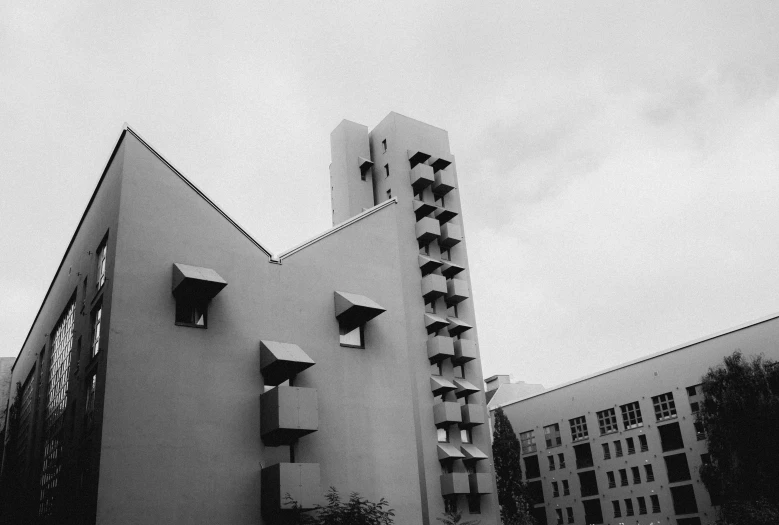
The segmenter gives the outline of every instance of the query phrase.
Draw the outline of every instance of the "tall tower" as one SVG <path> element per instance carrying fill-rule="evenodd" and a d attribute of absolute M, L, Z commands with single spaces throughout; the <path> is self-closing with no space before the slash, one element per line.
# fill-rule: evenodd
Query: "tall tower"
<path fill-rule="evenodd" d="M 477 513 L 483 524 L 498 523 L 498 509 L 486 407 L 471 291 L 469 269 L 459 194 L 456 164 L 450 151 L 447 131 L 391 112 L 371 132 L 364 126 L 343 120 L 331 135 L 331 176 L 333 224 L 338 224 L 381 202 L 394 198 L 399 204 L 396 224 L 387 224 L 387 228 L 397 228 L 409 353 L 408 372 L 412 378 L 420 495 L 425 523 L 435 523 L 435 519 L 447 510 L 458 509 L 465 515 Z"/>

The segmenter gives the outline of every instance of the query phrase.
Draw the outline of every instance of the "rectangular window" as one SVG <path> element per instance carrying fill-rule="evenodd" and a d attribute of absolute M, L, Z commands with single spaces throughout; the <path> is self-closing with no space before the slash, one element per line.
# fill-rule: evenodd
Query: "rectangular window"
<path fill-rule="evenodd" d="M 699 422 L 695 421 L 697 422 L 694 422 L 694 426 L 696 433 L 696 438 L 698 441 L 707 439 L 706 438 L 705 430 L 703 424 L 704 423 Z"/>
<path fill-rule="evenodd" d="M 574 517 L 573 508 L 571 507 L 567 507 L 566 510 L 569 525 L 574 523 Z"/>
<path fill-rule="evenodd" d="M 610 448 L 608 443 L 603 443 L 602 445 L 604 460 L 607 460 L 611 458 Z"/>
<path fill-rule="evenodd" d="M 658 430 L 661 440 L 661 447 L 663 452 L 680 449 L 684 447 L 683 439 L 678 421 L 674 423 L 658 426 Z"/>
<path fill-rule="evenodd" d="M 600 434 L 604 435 L 616 432 L 618 431 L 617 419 L 613 407 L 603 411 L 597 412 Z"/>
<path fill-rule="evenodd" d="M 469 429 L 461 429 L 460 433 L 461 435 L 461 442 L 465 444 L 469 444 L 472 443 L 472 439 L 471 430 Z"/>
<path fill-rule="evenodd" d="M 345 347 L 364 349 L 365 348 L 364 341 L 364 324 L 350 330 L 340 327 L 340 346 Z"/>
<path fill-rule="evenodd" d="M 569 484 L 567 480 L 562 480 L 563 491 L 563 495 L 565 496 L 570 495 L 570 491 Z"/>
<path fill-rule="evenodd" d="M 672 487 L 670 488 L 674 507 L 674 512 L 676 515 L 697 513 L 698 511 L 697 503 L 695 497 L 693 486 L 691 485 L 687 485 Z"/>
<path fill-rule="evenodd" d="M 641 484 L 640 471 L 639 467 L 635 466 L 631 467 L 631 471 L 633 479 L 633 484 Z"/>
<path fill-rule="evenodd" d="M 612 502 L 614 517 L 617 518 L 621 517 L 621 513 L 620 502 L 617 500 L 612 501 Z"/>
<path fill-rule="evenodd" d="M 621 469 L 619 470 L 620 480 L 620 485 L 622 486 L 626 486 L 629 484 L 628 481 L 627 473 L 626 469 Z"/>
<path fill-rule="evenodd" d="M 622 445 L 620 441 L 614 441 L 615 452 L 615 456 L 617 457 L 621 457 L 623 456 L 623 452 Z"/>
<path fill-rule="evenodd" d="M 99 304 L 94 310 L 91 317 L 92 319 L 92 334 L 91 357 L 95 357 L 99 353 L 100 347 L 100 338 L 102 315 L 102 304 Z"/>
<path fill-rule="evenodd" d="M 690 397 L 697 395 L 698 391 L 697 393 L 698 387 L 701 385 L 695 385 L 686 388 L 687 394 Z"/>
<path fill-rule="evenodd" d="M 385 164 L 385 169 L 386 177 L 389 177 L 390 173 L 389 164 Z"/>
<path fill-rule="evenodd" d="M 555 511 L 556 511 L 557 521 L 557 525 L 563 525 L 564 523 L 564 519 L 563 512 L 561 508 L 556 508 Z"/>
<path fill-rule="evenodd" d="M 107 234 L 100 244 L 97 250 L 96 281 L 96 289 L 101 289 L 105 282 L 106 276 L 107 248 Z"/>
<path fill-rule="evenodd" d="M 661 421 L 673 418 L 675 418 L 677 414 L 672 392 L 667 393 L 652 397 L 652 400 L 657 421 Z"/>
<path fill-rule="evenodd" d="M 15 447 L 14 451 L 17 459 L 17 463 L 21 478 L 27 470 L 28 462 L 29 439 L 32 432 L 32 423 L 33 401 L 36 396 L 35 375 L 36 368 L 34 365 L 26 379 L 22 388 Z"/>
<path fill-rule="evenodd" d="M 585 416 L 581 416 L 570 420 L 569 421 L 572 437 L 572 441 L 577 441 L 585 439 L 588 437 L 588 432 L 587 427 L 586 420 Z"/>
<path fill-rule="evenodd" d="M 481 499 L 480 495 L 476 494 L 469 494 L 468 497 L 468 506 L 470 514 L 481 514 Z"/>
<path fill-rule="evenodd" d="M 646 482 L 650 482 L 654 481 L 654 477 L 653 468 L 651 464 L 647 464 L 645 465 L 644 466 L 645 470 Z"/>
<path fill-rule="evenodd" d="M 613 471 L 609 471 L 607 472 L 608 484 L 608 488 L 612 488 L 616 487 L 616 482 L 615 478 L 614 473 Z"/>
<path fill-rule="evenodd" d="M 438 362 L 438 363 L 431 364 L 431 375 L 440 376 L 442 375 L 442 362 Z"/>
<path fill-rule="evenodd" d="M 578 473 L 581 490 L 581 497 L 585 497 L 597 495 L 599 493 L 596 475 L 594 470 L 587 471 Z"/>
<path fill-rule="evenodd" d="M 541 476 L 540 468 L 538 458 L 538 456 L 534 455 L 532 456 L 527 456 L 523 458 L 525 465 L 525 475 L 527 479 L 537 478 Z"/>
<path fill-rule="evenodd" d="M 639 509 L 639 513 L 640 515 L 647 514 L 647 508 L 646 504 L 645 499 L 644 497 L 637 497 L 637 500 Z"/>
<path fill-rule="evenodd" d="M 622 414 L 624 426 L 626 430 L 643 426 L 643 423 L 640 408 L 638 402 L 633 402 L 620 406 Z"/>
<path fill-rule="evenodd" d="M 558 483 L 555 481 L 552 482 L 553 493 L 553 497 L 559 497 L 559 490 Z"/>
<path fill-rule="evenodd" d="M 558 456 L 558 461 L 560 470 L 561 469 L 565 468 L 566 465 L 565 460 L 565 456 L 563 453 L 559 453 Z"/>
<path fill-rule="evenodd" d="M 554 456 L 550 455 L 551 456 L 547 456 L 548 464 L 548 468 L 550 471 L 554 471 L 555 469 L 555 465 Z"/>
<path fill-rule="evenodd" d="M 535 442 L 534 431 L 530 431 L 524 432 L 519 434 L 520 438 L 521 448 L 522 454 L 528 454 L 526 453 L 536 452 L 537 448 Z"/>
<path fill-rule="evenodd" d="M 626 516 L 632 516 L 634 515 L 634 511 L 632 501 L 631 499 L 625 499 L 624 502 L 625 502 L 626 512 Z"/>
<path fill-rule="evenodd" d="M 691 411 L 694 415 L 698 413 L 700 409 L 700 407 L 699 402 L 692 402 L 691 404 L 690 402 Z"/>
<path fill-rule="evenodd" d="M 646 436 L 642 434 L 638 436 L 639 441 L 640 445 L 640 452 L 644 452 L 648 451 L 648 444 Z"/>
<path fill-rule="evenodd" d="M 588 468 L 593 466 L 594 462 L 592 455 L 591 448 L 589 443 L 582 443 L 584 444 L 577 445 L 573 447 L 574 449 L 576 461 L 576 468 L 579 469 Z"/>
<path fill-rule="evenodd" d="M 636 452 L 633 438 L 626 438 L 626 443 L 628 451 L 628 455 L 635 454 L 635 451 Z"/>
<path fill-rule="evenodd" d="M 545 439 L 547 448 L 551 448 L 556 447 L 561 445 L 561 435 L 559 427 L 559 424 L 552 424 L 554 425 L 545 426 L 544 429 Z"/>
<path fill-rule="evenodd" d="M 449 432 L 448 428 L 438 428 L 437 431 L 437 439 L 439 443 L 448 443 L 449 441 Z"/>
<path fill-rule="evenodd" d="M 457 503 L 458 496 L 455 494 L 452 495 L 444 496 L 445 510 L 446 513 L 458 513 L 458 501 Z"/>
<path fill-rule="evenodd" d="M 454 377 L 457 378 L 464 379 L 465 377 L 464 369 L 464 365 L 458 365 L 460 366 L 455 366 L 453 367 Z"/>
<path fill-rule="evenodd" d="M 176 299 L 176 325 L 200 328 L 207 328 L 207 301 L 193 298 L 180 297 Z"/>
<path fill-rule="evenodd" d="M 671 483 L 690 480 L 691 478 L 691 474 L 685 452 L 677 454 L 669 455 L 664 457 L 668 476 L 668 482 Z"/>
<path fill-rule="evenodd" d="M 659 499 L 660 498 L 656 495 L 650 495 L 650 499 L 652 507 L 652 512 L 655 513 L 660 513 L 661 511 Z"/>

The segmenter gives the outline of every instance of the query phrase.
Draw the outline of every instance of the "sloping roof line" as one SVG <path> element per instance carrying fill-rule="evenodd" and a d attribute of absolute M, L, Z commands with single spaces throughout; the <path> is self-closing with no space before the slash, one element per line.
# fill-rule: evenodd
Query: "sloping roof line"
<path fill-rule="evenodd" d="M 279 254 L 270 260 L 273 262 L 281 263 L 282 259 L 290 256 L 323 239 L 380 210 L 398 202 L 396 196 L 390 199 L 372 207 L 355 216 L 350 218 L 345 221 L 334 226 L 330 229 L 286 251 Z"/>
<path fill-rule="evenodd" d="M 723 330 L 688 342 L 668 349 L 664 350 L 618 365 L 603 370 L 550 388 L 542 392 L 524 398 L 519 400 L 496 406 L 490 410 L 508 406 L 534 398 L 581 382 L 625 368 L 637 364 L 694 346 L 701 343 L 711 340 L 755 326 L 779 318 L 779 313 L 775 313 L 755 320 L 741 324 L 729 329 Z"/>

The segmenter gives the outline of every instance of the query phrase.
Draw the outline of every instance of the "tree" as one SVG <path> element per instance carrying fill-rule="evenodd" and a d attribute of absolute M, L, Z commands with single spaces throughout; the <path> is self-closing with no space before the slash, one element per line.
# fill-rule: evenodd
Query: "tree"
<path fill-rule="evenodd" d="M 314 515 L 310 515 L 300 509 L 299 505 L 287 494 L 285 498 L 286 502 L 291 503 L 292 511 L 287 522 L 296 525 L 393 525 L 394 510 L 388 508 L 389 504 L 386 499 L 382 498 L 375 503 L 363 498 L 356 492 L 351 493 L 348 501 L 343 502 L 336 488 L 331 486 L 329 490 L 325 495 L 326 505 L 317 505 L 313 511 Z"/>
<path fill-rule="evenodd" d="M 501 519 L 504 525 L 535 525 L 535 520 L 530 514 L 530 500 L 526 487 L 521 480 L 521 465 L 520 460 L 521 450 L 519 441 L 508 418 L 504 413 L 501 407 L 494 412 L 494 420 L 493 443 L 492 447 Z"/>
<path fill-rule="evenodd" d="M 724 358 L 723 364 L 709 370 L 702 380 L 704 403 L 698 417 L 706 432 L 711 462 L 701 467 L 700 475 L 713 498 L 722 497 L 721 511 L 724 522 L 733 525 L 748 524 L 752 525 L 773 524 L 779 522 L 779 446 L 779 380 L 779 363 L 757 357 L 745 358 L 737 351 Z"/>
<path fill-rule="evenodd" d="M 462 517 L 461 513 L 456 511 L 454 512 L 451 511 L 446 513 L 443 518 L 435 518 L 441 522 L 445 525 L 479 525 L 481 520 L 473 520 L 462 522 Z"/>

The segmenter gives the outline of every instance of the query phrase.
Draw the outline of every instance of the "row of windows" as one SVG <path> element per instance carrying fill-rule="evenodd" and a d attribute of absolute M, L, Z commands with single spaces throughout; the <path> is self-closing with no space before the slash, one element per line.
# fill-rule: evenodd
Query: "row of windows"
<path fill-rule="evenodd" d="M 647 514 L 648 513 L 646 501 L 645 497 L 641 496 L 636 498 L 638 506 L 638 511 L 639 515 Z M 623 499 L 625 507 L 625 516 L 634 516 L 635 514 L 634 507 L 632 499 Z M 650 495 L 650 499 L 652 507 L 652 513 L 661 513 L 659 498 L 657 495 Z M 615 518 L 623 517 L 620 500 L 613 500 L 612 503 L 614 515 Z"/>
<path fill-rule="evenodd" d="M 566 467 L 565 456 L 562 452 L 556 455 L 558 459 L 557 461 L 559 469 L 562 469 Z M 548 467 L 550 471 L 554 471 L 556 468 L 555 461 L 555 457 L 556 456 L 552 455 L 547 456 L 548 463 Z"/>
<path fill-rule="evenodd" d="M 568 480 L 561 480 L 561 483 L 563 491 L 562 495 L 565 496 L 570 495 L 570 491 L 569 484 Z M 560 495 L 558 483 L 556 480 L 552 482 L 553 493 L 553 497 L 559 497 Z"/>
<path fill-rule="evenodd" d="M 450 443 L 450 431 L 448 426 L 443 428 L 438 428 L 437 433 L 438 443 Z M 473 442 L 472 437 L 471 429 L 461 429 L 460 434 L 461 442 L 464 444 L 469 444 Z"/>
<path fill-rule="evenodd" d="M 565 512 L 566 510 L 567 522 L 569 524 L 573 524 L 574 520 L 573 507 L 566 507 Z M 557 525 L 564 525 L 564 520 L 563 509 L 558 508 L 554 510 L 556 510 L 557 520 Z"/>
<path fill-rule="evenodd" d="M 633 485 L 642 483 L 640 469 L 637 465 L 630 468 L 632 477 Z M 646 483 L 647 482 L 651 482 L 655 480 L 653 468 L 651 464 L 644 465 Z M 619 469 L 618 472 L 620 480 L 620 486 L 629 486 L 627 469 Z M 608 471 L 607 474 L 608 484 L 608 488 L 616 488 L 617 483 L 614 471 Z"/>
<path fill-rule="evenodd" d="M 636 453 L 635 441 L 633 437 L 625 438 L 625 442 L 627 450 L 627 454 L 631 455 Z M 647 435 L 641 434 L 638 437 L 640 452 L 645 452 L 649 450 L 648 445 Z M 614 453 L 614 457 L 623 457 L 623 448 L 620 440 L 613 441 Z M 604 460 L 612 459 L 610 443 L 602 443 L 603 457 Z"/>

